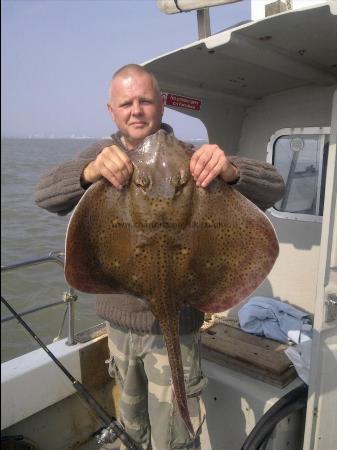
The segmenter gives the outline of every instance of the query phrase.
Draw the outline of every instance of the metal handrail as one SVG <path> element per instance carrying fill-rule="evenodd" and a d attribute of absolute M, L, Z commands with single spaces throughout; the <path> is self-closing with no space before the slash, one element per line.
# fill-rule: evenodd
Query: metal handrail
<path fill-rule="evenodd" d="M 74 303 L 77 299 L 77 295 L 74 289 L 68 285 L 68 290 L 64 293 L 62 302 L 56 302 L 49 305 L 46 305 L 19 313 L 20 315 L 24 315 L 32 313 L 45 308 L 52 307 L 59 304 L 63 303 L 67 303 L 68 315 L 68 337 L 66 343 L 68 345 L 76 345 L 74 329 L 75 317 L 75 312 Z M 60 265 L 64 268 L 64 253 L 61 251 L 52 251 L 47 256 L 20 261 L 12 264 L 1 266 L 1 272 L 5 272 L 15 270 L 19 268 L 32 266 L 49 262 L 55 262 Z M 0 321 L 3 322 L 10 320 L 14 318 L 14 316 L 7 316 Z"/>
<path fill-rule="evenodd" d="M 51 307 L 56 306 L 63 304 L 65 304 L 64 303 L 63 299 L 62 301 L 55 302 L 45 305 L 40 306 L 23 311 L 19 312 L 20 316 L 23 316 L 28 315 L 32 313 L 40 311 L 44 309 L 47 309 Z M 16 319 L 15 318 L 15 316 L 11 315 L 1 317 L 1 323 L 2 323 Z"/>
<path fill-rule="evenodd" d="M 16 263 L 10 264 L 5 266 L 1 266 L 1 272 L 4 272 L 17 269 L 17 268 L 24 267 L 41 264 L 41 263 L 50 262 L 56 262 L 63 266 L 64 268 L 64 253 L 61 251 L 51 251 L 48 256 L 20 261 Z"/>

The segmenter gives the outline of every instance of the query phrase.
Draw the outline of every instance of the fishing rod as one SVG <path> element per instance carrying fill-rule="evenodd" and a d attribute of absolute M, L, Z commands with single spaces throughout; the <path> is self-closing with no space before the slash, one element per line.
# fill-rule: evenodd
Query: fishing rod
<path fill-rule="evenodd" d="M 86 388 L 77 380 L 73 376 L 47 347 L 22 318 L 9 304 L 1 295 L 1 301 L 15 317 L 41 347 L 57 365 L 71 382 L 79 395 L 97 415 L 101 420 L 105 427 L 97 438 L 98 444 L 113 443 L 118 437 L 128 450 L 139 450 L 134 442 L 124 429 L 122 425 L 113 417 L 110 416 L 94 398 Z"/>

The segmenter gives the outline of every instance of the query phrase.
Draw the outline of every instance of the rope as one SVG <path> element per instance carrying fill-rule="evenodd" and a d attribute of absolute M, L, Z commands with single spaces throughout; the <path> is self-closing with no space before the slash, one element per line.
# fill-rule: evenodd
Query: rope
<path fill-rule="evenodd" d="M 217 324 L 223 323 L 234 328 L 240 328 L 239 320 L 235 317 L 224 316 L 223 313 L 206 313 L 203 325 L 201 327 L 201 331 L 203 332 Z"/>
<path fill-rule="evenodd" d="M 183 10 L 179 7 L 178 3 L 178 0 L 174 0 L 175 5 L 176 7 L 179 11 L 180 12 L 187 12 Z"/>

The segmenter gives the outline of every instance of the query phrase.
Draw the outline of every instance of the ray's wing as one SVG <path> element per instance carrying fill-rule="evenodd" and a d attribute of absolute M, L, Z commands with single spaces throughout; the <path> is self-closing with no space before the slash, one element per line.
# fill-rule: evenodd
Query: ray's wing
<path fill-rule="evenodd" d="M 206 189 L 196 188 L 191 227 L 193 231 L 193 256 L 190 270 L 197 281 L 197 294 L 191 301 L 195 307 L 205 312 L 217 312 L 224 311 L 248 297 L 266 278 L 273 266 L 279 251 L 278 241 L 273 227 L 266 215 L 256 206 L 233 188 L 225 184 L 220 180 L 216 180 Z"/>
<path fill-rule="evenodd" d="M 65 277 L 68 283 L 73 287 L 81 291 L 91 293 L 109 293 L 122 291 L 121 281 L 125 276 L 130 259 L 133 255 L 134 245 L 132 237 L 133 231 L 129 221 L 127 204 L 128 200 L 127 190 L 119 191 L 106 181 L 102 179 L 89 188 L 80 201 L 73 212 L 68 225 L 66 240 Z"/>

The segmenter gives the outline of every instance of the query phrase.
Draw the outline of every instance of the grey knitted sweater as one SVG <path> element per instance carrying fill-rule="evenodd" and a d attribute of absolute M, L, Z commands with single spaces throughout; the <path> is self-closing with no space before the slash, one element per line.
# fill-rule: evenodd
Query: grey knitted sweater
<path fill-rule="evenodd" d="M 111 135 L 111 139 L 103 140 L 91 146 L 80 154 L 74 159 L 51 169 L 40 177 L 36 190 L 36 201 L 37 205 L 51 212 L 64 215 L 71 211 L 85 192 L 80 181 L 83 170 L 105 147 L 115 144 L 127 152 L 121 141 L 119 133 Z M 237 156 L 233 156 L 229 159 L 240 170 L 240 177 L 234 187 L 263 210 L 271 206 L 282 197 L 284 190 L 284 184 L 282 178 L 271 165 L 263 162 Z M 161 334 L 158 321 L 154 317 L 145 301 L 128 294 L 111 294 L 109 295 L 97 295 L 96 312 L 102 318 L 123 329 L 128 329 L 140 333 Z M 187 305 L 180 313 L 180 335 L 195 331 L 202 325 L 204 316 L 201 312 Z"/>

